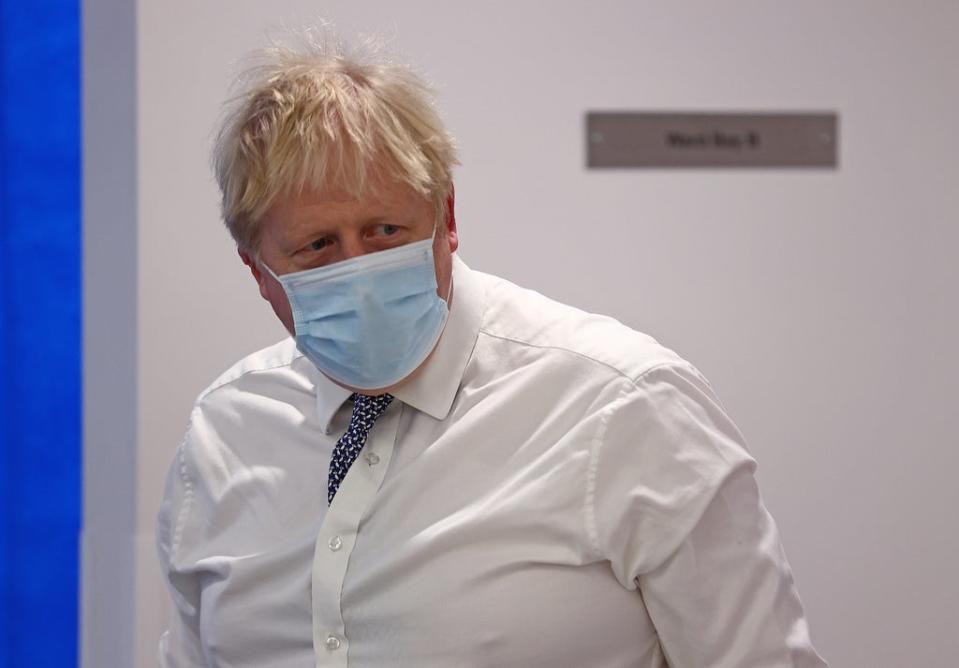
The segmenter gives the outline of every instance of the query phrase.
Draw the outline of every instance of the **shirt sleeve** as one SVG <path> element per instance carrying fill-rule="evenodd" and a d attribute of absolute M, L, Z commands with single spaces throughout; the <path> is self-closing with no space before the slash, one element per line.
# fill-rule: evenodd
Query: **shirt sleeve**
<path fill-rule="evenodd" d="M 596 547 L 610 561 L 615 575 L 624 587 L 638 589 L 655 627 L 669 664 L 675 668 L 817 667 L 826 665 L 812 647 L 803 611 L 774 521 L 763 505 L 754 477 L 755 463 L 743 445 L 742 437 L 701 375 L 689 365 L 672 363 L 645 372 L 610 409 L 605 430 L 594 451 L 593 528 Z"/>
<path fill-rule="evenodd" d="M 199 628 L 200 590 L 196 575 L 178 570 L 176 566 L 176 554 L 180 547 L 181 523 L 188 512 L 192 494 L 192 488 L 187 468 L 185 448 L 181 446 L 167 477 L 164 495 L 158 516 L 156 533 L 158 554 L 163 576 L 171 595 L 173 605 L 168 628 L 161 637 L 158 650 L 158 663 L 161 668 L 205 668 L 207 664 L 203 655 Z"/>

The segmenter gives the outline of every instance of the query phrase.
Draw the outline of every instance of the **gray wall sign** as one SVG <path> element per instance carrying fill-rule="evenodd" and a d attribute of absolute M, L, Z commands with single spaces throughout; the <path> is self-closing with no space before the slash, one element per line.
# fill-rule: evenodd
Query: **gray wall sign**
<path fill-rule="evenodd" d="M 836 113 L 748 113 L 588 112 L 586 118 L 587 166 L 591 168 L 693 168 L 702 167 L 765 168 L 836 168 L 838 160 L 838 117 Z"/>

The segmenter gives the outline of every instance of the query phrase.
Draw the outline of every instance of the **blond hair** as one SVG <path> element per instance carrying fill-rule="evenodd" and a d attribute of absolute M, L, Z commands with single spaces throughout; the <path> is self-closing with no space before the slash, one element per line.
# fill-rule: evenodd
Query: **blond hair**
<path fill-rule="evenodd" d="M 222 216 L 239 249 L 256 253 L 260 242 L 259 222 L 276 201 L 310 190 L 341 189 L 356 198 L 362 197 L 374 175 L 405 183 L 432 202 L 439 227 L 448 215 L 447 202 L 452 186 L 452 167 L 457 163 L 455 146 L 433 106 L 432 93 L 427 84 L 407 66 L 383 59 L 376 61 L 377 47 L 367 43 L 362 51 L 352 50 L 334 38 L 317 39 L 316 34 L 302 33 L 296 47 L 276 45 L 259 53 L 257 59 L 237 81 L 238 92 L 229 103 L 215 142 L 212 161 L 222 195 Z"/>

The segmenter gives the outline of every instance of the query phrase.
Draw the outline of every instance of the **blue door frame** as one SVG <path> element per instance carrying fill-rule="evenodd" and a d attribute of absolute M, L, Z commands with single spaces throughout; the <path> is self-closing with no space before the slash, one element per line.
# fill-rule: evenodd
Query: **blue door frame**
<path fill-rule="evenodd" d="M 0 0 L 0 668 L 62 668 L 77 665 L 78 611 L 78 541 L 82 515 L 81 492 L 81 236 L 80 5 L 73 0 Z"/>

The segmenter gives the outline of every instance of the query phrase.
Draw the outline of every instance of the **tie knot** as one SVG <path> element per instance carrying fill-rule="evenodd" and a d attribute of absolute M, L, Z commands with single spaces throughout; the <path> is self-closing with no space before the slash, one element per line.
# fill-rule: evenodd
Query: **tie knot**
<path fill-rule="evenodd" d="M 385 410 L 392 401 L 394 397 L 389 394 L 384 394 L 372 396 L 355 393 L 350 397 L 354 400 L 353 414 L 361 413 L 370 414 L 377 418 Z"/>

